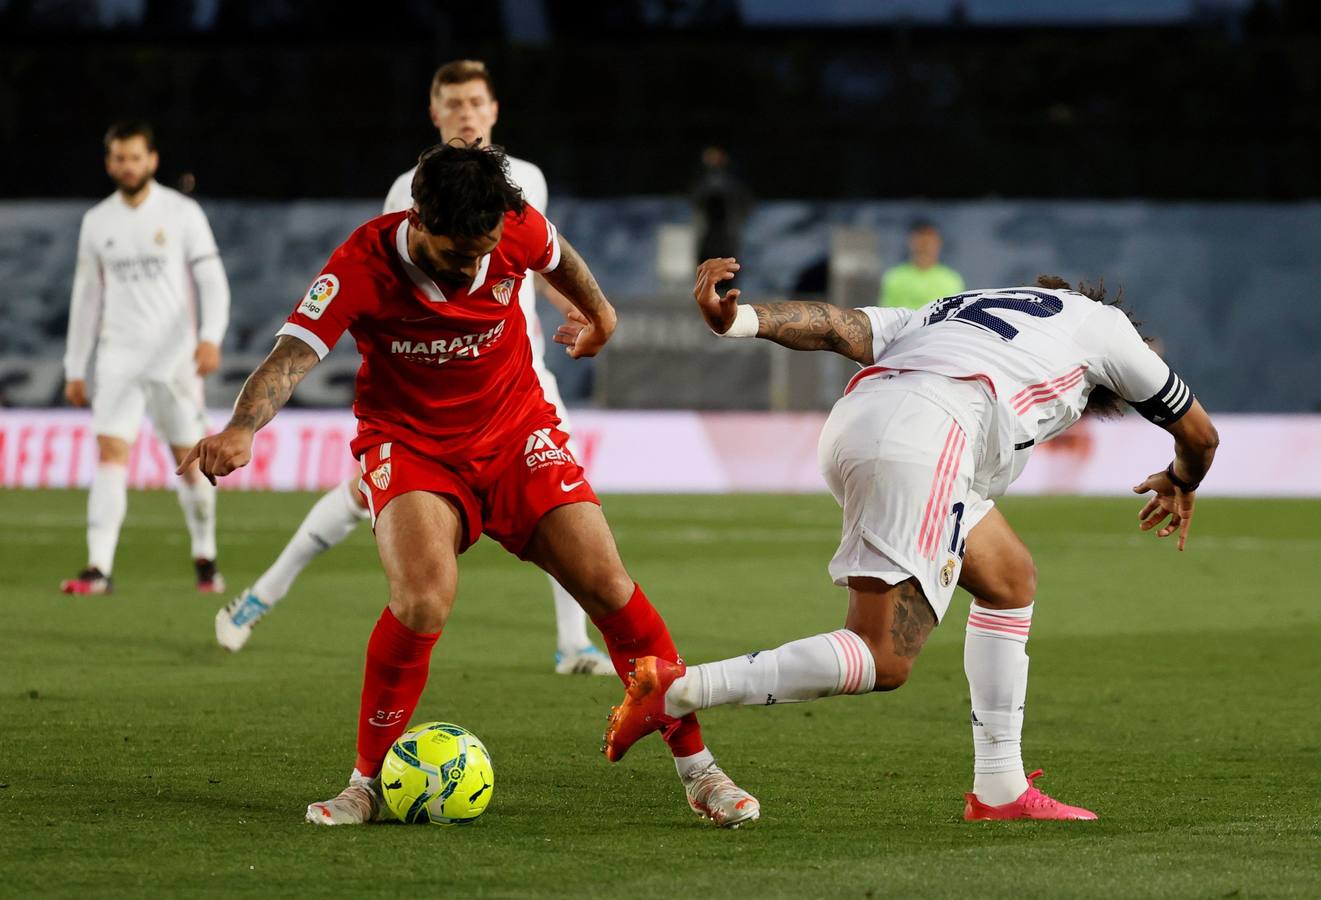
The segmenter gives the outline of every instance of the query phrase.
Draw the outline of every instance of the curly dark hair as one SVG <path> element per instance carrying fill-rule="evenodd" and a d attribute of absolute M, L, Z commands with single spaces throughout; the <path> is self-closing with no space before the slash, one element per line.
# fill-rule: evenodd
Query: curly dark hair
<path fill-rule="evenodd" d="M 1103 278 L 1094 283 L 1080 282 L 1076 289 L 1060 276 L 1041 274 L 1036 279 L 1037 286 L 1049 289 L 1073 291 L 1094 301 L 1120 309 L 1136 328 L 1142 324 L 1123 303 L 1124 292 L 1122 286 L 1114 297 L 1109 300 Z M 1124 413 L 1127 402 L 1112 391 L 1102 386 L 1095 386 L 1089 395 L 1084 414 L 1102 419 L 1118 417 Z M 1149 345 L 1153 340 L 1146 335 L 1141 336 Z"/>
<path fill-rule="evenodd" d="M 412 183 L 412 196 L 423 225 L 432 234 L 461 239 L 479 238 L 491 232 L 508 211 L 523 214 L 525 204 L 521 191 L 509 181 L 507 157 L 499 146 L 480 146 L 480 140 L 469 145 L 457 139 L 449 143 L 432 146 L 420 155 Z"/>

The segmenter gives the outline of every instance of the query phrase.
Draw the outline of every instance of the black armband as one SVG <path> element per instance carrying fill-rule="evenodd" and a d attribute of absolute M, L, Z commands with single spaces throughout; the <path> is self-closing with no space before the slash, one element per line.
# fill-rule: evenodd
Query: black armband
<path fill-rule="evenodd" d="M 1194 493 L 1200 485 L 1200 481 L 1196 482 L 1187 482 L 1177 476 L 1174 470 L 1174 463 L 1172 460 L 1166 469 L 1165 473 L 1170 482 L 1183 493 Z"/>
<path fill-rule="evenodd" d="M 1171 370 L 1164 386 L 1149 399 L 1139 402 L 1129 402 L 1139 414 L 1154 424 L 1167 427 L 1177 421 L 1190 409 L 1195 397 L 1185 383 Z"/>

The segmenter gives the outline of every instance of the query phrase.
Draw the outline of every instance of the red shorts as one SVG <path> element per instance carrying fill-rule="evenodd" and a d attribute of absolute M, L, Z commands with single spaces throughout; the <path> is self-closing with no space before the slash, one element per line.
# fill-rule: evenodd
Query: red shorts
<path fill-rule="evenodd" d="M 541 518 L 559 506 L 580 502 L 600 503 L 567 445 L 569 434 L 552 426 L 536 429 L 526 437 L 522 454 L 504 454 L 486 465 L 464 464 L 462 474 L 442 460 L 421 455 L 398 441 L 383 443 L 369 449 L 359 459 L 364 474 L 358 483 L 372 516 L 373 526 L 384 508 L 396 497 L 415 490 L 441 494 L 453 502 L 463 519 L 462 553 L 485 532 L 520 558 Z"/>

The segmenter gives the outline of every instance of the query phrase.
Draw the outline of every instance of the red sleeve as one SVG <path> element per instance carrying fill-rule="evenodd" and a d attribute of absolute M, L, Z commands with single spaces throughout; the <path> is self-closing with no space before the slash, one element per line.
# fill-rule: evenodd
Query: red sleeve
<path fill-rule="evenodd" d="M 560 263 L 561 253 L 557 229 L 541 212 L 528 204 L 518 224 L 521 242 L 525 246 L 528 256 L 526 268 L 539 273 L 553 271 Z"/>
<path fill-rule="evenodd" d="M 370 278 L 361 266 L 353 263 L 342 246 L 332 256 L 277 334 L 297 337 L 313 348 L 320 358 L 324 358 L 352 323 L 365 301 Z"/>

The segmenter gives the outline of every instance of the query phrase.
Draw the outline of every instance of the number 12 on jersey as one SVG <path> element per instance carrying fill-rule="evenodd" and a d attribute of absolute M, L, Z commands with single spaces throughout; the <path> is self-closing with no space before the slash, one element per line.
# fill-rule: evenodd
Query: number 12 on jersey
<path fill-rule="evenodd" d="M 1025 289 L 1016 289 L 1011 292 L 967 292 L 942 299 L 937 303 L 923 325 L 931 325 L 948 320 L 961 322 L 997 334 L 1002 340 L 1012 341 L 1020 331 L 1003 318 L 992 314 L 987 310 L 1003 310 L 1023 313 L 1034 318 L 1048 318 L 1063 311 L 1063 301 L 1053 294 Z"/>

